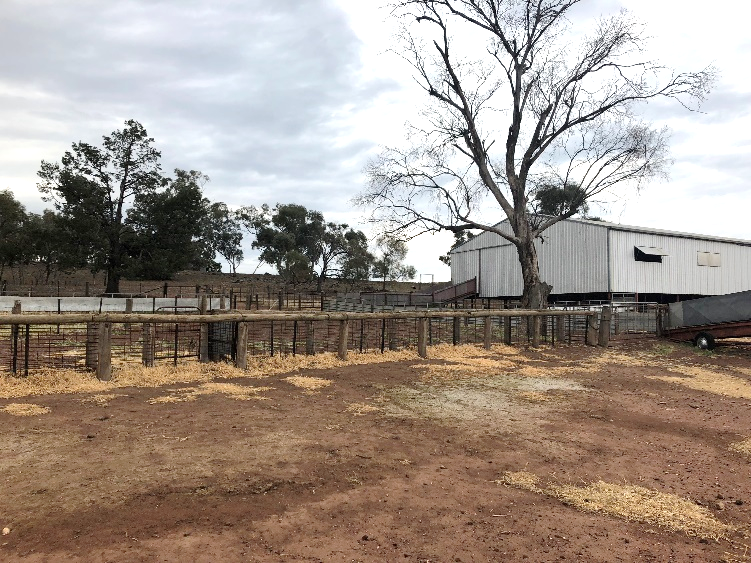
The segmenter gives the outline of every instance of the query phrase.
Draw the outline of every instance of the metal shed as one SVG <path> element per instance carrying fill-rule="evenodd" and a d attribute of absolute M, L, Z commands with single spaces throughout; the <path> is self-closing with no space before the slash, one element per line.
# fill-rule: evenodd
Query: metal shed
<path fill-rule="evenodd" d="M 668 302 L 687 296 L 719 295 L 751 289 L 751 241 L 636 227 L 583 219 L 568 219 L 551 226 L 536 243 L 542 279 L 553 286 L 553 296 L 612 298 L 613 294 L 624 294 Z M 515 298 L 522 294 L 522 278 L 516 248 L 497 234 L 485 232 L 451 251 L 452 283 L 461 283 L 476 277 L 478 296 L 485 298 Z M 497 224 L 499 228 L 510 231 L 508 221 Z"/>

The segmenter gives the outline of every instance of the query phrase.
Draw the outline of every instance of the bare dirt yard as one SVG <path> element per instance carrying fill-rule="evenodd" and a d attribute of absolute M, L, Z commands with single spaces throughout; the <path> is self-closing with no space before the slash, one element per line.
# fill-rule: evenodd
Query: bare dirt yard
<path fill-rule="evenodd" d="M 600 349 L 584 347 L 526 349 L 495 346 L 490 352 L 474 346 L 430 348 L 431 360 L 420 360 L 411 351 L 353 356 L 347 364 L 326 356 L 266 360 L 247 373 L 220 366 L 182 366 L 130 373 L 122 369 L 111 384 L 98 383 L 89 376 L 55 372 L 26 380 L 0 379 L 0 561 L 207 561 L 403 561 L 407 562 L 568 561 L 751 561 L 751 345 L 725 346 L 710 354 L 658 340 L 641 340 Z"/>

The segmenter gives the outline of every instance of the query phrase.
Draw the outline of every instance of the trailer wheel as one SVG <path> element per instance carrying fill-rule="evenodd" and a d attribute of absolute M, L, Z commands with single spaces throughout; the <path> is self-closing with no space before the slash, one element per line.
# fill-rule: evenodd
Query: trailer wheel
<path fill-rule="evenodd" d="M 710 333 L 706 332 L 701 332 L 695 337 L 694 342 L 696 347 L 702 350 L 713 350 L 715 347 L 715 339 Z"/>

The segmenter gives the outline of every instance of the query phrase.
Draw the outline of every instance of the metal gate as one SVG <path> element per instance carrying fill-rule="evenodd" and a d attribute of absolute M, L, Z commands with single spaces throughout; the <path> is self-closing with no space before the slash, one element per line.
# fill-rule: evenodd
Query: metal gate
<path fill-rule="evenodd" d="M 213 322 L 208 324 L 208 350 L 209 360 L 213 362 L 230 361 L 235 361 L 238 325 L 238 322 Z"/>

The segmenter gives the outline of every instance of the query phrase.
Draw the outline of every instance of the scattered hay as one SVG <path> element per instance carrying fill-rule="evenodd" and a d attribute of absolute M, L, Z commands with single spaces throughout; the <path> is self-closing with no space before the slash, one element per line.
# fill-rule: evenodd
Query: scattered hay
<path fill-rule="evenodd" d="M 617 485 L 599 481 L 588 486 L 563 485 L 550 487 L 547 493 L 583 511 L 604 513 L 631 521 L 656 525 L 672 531 L 682 531 L 689 535 L 704 538 L 720 539 L 732 529 L 728 526 L 717 520 L 707 508 L 699 506 L 694 502 L 671 494 L 656 491 L 633 485 Z"/>
<path fill-rule="evenodd" d="M 235 400 L 267 400 L 267 397 L 257 396 L 261 393 L 273 389 L 270 387 L 250 387 L 229 383 L 207 382 L 196 388 L 182 388 L 173 390 L 169 395 L 161 396 L 147 400 L 151 404 L 159 404 L 185 402 L 195 401 L 199 397 L 203 395 L 216 394 L 224 394 Z"/>
<path fill-rule="evenodd" d="M 496 481 L 497 484 L 502 484 L 535 492 L 542 492 L 540 488 L 537 485 L 540 479 L 535 474 L 524 471 L 511 472 L 507 471 L 503 475 L 501 480 Z"/>
<path fill-rule="evenodd" d="M 83 403 L 92 403 L 102 407 L 107 406 L 111 400 L 118 396 L 115 394 L 97 394 L 90 397 L 85 398 L 80 401 Z"/>
<path fill-rule="evenodd" d="M 350 403 L 346 409 L 347 412 L 351 412 L 356 416 L 362 416 L 368 413 L 376 412 L 381 410 L 380 408 L 375 406 L 362 403 Z"/>
<path fill-rule="evenodd" d="M 11 403 L 0 409 L 3 411 L 14 416 L 35 416 L 49 413 L 51 409 L 48 407 L 42 406 L 35 404 Z"/>
<path fill-rule="evenodd" d="M 284 380 L 295 386 L 312 392 L 327 387 L 333 383 L 333 381 L 317 377 L 295 376 L 285 377 Z"/>
<path fill-rule="evenodd" d="M 535 403 L 542 402 L 549 402 L 553 400 L 552 396 L 548 394 L 536 391 L 528 391 L 524 392 L 518 393 L 518 397 L 524 400 Z"/>
<path fill-rule="evenodd" d="M 741 454 L 746 457 L 751 459 L 751 438 L 748 438 L 742 441 L 730 444 L 729 448 L 730 450 Z"/>
<path fill-rule="evenodd" d="M 693 389 L 736 398 L 751 399 L 751 383 L 744 379 L 719 370 L 711 370 L 694 366 L 671 365 L 667 370 L 681 375 L 670 376 L 652 376 L 652 378 L 672 383 L 676 383 Z"/>
<path fill-rule="evenodd" d="M 599 481 L 586 486 L 549 484 L 545 486 L 540 486 L 538 476 L 521 470 L 520 472 L 505 472 L 497 483 L 551 496 L 584 512 L 601 513 L 638 523 L 655 525 L 671 531 L 680 531 L 692 536 L 715 539 L 724 537 L 734 528 L 717 520 L 708 509 L 688 500 L 669 493 L 664 493 L 634 485 L 620 485 Z"/>

